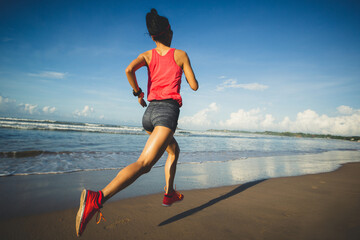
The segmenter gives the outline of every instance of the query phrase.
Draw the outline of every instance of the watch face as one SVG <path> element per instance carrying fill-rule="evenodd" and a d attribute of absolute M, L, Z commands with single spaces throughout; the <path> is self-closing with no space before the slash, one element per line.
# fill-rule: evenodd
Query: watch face
<path fill-rule="evenodd" d="M 142 89 L 140 87 L 138 92 L 135 92 L 135 90 L 133 90 L 133 94 L 134 96 L 138 96 L 142 93 Z"/>

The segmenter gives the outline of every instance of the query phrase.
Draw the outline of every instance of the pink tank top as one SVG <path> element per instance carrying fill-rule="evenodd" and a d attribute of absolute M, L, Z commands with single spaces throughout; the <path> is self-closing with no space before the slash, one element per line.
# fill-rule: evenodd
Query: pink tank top
<path fill-rule="evenodd" d="M 159 55 L 155 49 L 152 50 L 152 57 L 150 63 L 148 67 L 148 101 L 157 100 L 172 99 L 178 101 L 180 108 L 182 105 L 182 99 L 180 93 L 181 78 L 183 73 L 182 68 L 177 65 L 174 59 L 174 55 L 175 49 L 171 48 L 164 56 Z"/>

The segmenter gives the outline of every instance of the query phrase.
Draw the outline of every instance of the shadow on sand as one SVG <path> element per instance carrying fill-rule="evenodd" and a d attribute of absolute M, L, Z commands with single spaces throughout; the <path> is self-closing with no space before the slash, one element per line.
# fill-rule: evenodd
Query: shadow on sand
<path fill-rule="evenodd" d="M 259 180 L 246 183 L 241 185 L 237 187 L 233 190 L 221 196 L 211 200 L 208 202 L 200 206 L 191 209 L 176 215 L 160 223 L 158 226 L 163 226 L 174 222 L 194 214 L 221 201 L 240 193 L 253 186 L 262 182 L 266 180 L 267 179 L 261 179 L 263 180 Z"/>

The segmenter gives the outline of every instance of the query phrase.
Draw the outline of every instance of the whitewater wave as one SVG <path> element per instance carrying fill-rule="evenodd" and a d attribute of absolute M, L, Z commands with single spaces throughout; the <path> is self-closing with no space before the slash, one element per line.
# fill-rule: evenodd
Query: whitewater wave
<path fill-rule="evenodd" d="M 44 120 L 19 119 L 16 118 L 0 118 L 0 127 L 5 128 L 19 129 L 26 130 L 39 130 L 62 131 L 76 131 L 83 132 L 104 133 L 127 134 L 146 134 L 143 128 L 137 127 L 124 126 L 114 125 L 101 124 L 91 123 L 81 123 L 60 121 Z"/>

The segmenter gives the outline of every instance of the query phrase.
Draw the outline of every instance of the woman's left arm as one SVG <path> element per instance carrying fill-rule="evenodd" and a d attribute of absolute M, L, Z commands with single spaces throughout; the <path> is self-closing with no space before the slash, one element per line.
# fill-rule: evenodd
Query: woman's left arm
<path fill-rule="evenodd" d="M 125 72 L 130 85 L 133 88 L 134 92 L 139 92 L 140 89 L 138 85 L 135 73 L 138 69 L 144 66 L 146 66 L 146 61 L 144 55 L 145 54 L 140 54 L 136 59 L 132 61 L 126 69 Z M 138 96 L 138 100 L 141 106 L 146 107 L 147 105 L 144 99 L 144 94 L 143 92 Z"/>
<path fill-rule="evenodd" d="M 196 79 L 195 75 L 191 66 L 190 60 L 186 52 L 181 50 L 176 49 L 175 56 L 175 62 L 182 68 L 185 75 L 187 81 L 191 88 L 192 89 L 195 91 L 197 91 L 199 87 L 198 81 Z"/>

